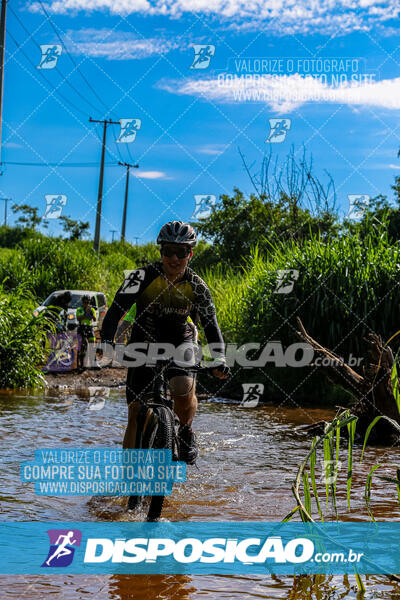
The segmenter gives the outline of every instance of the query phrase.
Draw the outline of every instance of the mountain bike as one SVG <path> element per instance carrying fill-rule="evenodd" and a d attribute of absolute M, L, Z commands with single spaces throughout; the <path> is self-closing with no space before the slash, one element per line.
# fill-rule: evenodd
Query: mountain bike
<path fill-rule="evenodd" d="M 141 400 L 137 418 L 137 425 L 135 445 L 135 449 L 165 449 L 171 451 L 173 461 L 177 461 L 179 453 L 179 441 L 175 422 L 176 418 L 173 409 L 173 402 L 167 392 L 168 385 L 165 376 L 165 372 L 172 360 L 158 360 L 155 367 L 155 374 L 152 393 L 149 399 Z M 147 516 L 147 521 L 157 521 L 161 516 L 165 495 L 149 496 L 150 500 Z M 128 509 L 134 509 L 142 503 L 145 497 L 138 495 L 128 497 Z M 198 365 L 191 366 L 188 370 L 193 373 L 204 372 L 210 373 L 216 366 Z"/>

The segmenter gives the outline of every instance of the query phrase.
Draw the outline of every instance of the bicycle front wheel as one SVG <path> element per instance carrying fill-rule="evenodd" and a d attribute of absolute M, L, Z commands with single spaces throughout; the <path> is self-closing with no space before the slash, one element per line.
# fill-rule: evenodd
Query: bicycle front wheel
<path fill-rule="evenodd" d="M 157 406 L 153 408 L 158 418 L 157 428 L 155 434 L 152 447 L 155 449 L 170 449 L 173 457 L 175 431 L 174 426 L 174 416 L 172 412 L 168 407 L 162 406 Z M 159 496 L 152 496 L 148 513 L 147 521 L 155 521 L 160 518 L 164 501 L 164 495 Z"/>

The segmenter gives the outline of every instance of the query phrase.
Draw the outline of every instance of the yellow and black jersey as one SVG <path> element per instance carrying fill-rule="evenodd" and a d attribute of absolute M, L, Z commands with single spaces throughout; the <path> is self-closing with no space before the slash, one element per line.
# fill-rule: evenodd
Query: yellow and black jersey
<path fill-rule="evenodd" d="M 216 318 L 216 313 L 211 294 L 205 282 L 191 268 L 186 268 L 184 275 L 179 281 L 172 283 L 166 278 L 161 262 L 157 262 L 127 273 L 125 279 L 117 292 L 113 302 L 104 319 L 101 336 L 104 341 L 112 341 L 120 319 L 131 307 L 136 302 L 136 316 L 133 327 L 130 341 L 167 342 L 177 345 L 193 337 L 193 329 L 187 322 L 189 315 L 195 323 L 200 322 L 204 330 L 208 343 L 219 344 L 223 350 L 223 339 Z"/>

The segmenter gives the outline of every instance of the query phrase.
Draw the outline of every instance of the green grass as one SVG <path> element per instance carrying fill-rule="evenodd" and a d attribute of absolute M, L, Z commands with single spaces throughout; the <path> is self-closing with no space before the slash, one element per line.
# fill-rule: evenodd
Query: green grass
<path fill-rule="evenodd" d="M 104 292 L 110 302 L 123 279 L 123 270 L 133 268 L 156 259 L 158 255 L 156 246 L 152 244 L 141 246 L 119 243 L 102 243 L 100 255 L 95 254 L 90 241 L 70 241 L 58 238 L 53 238 L 37 233 L 24 237 L 20 234 L 15 237 L 20 240 L 13 248 L 0 248 L 0 282 L 7 278 L 4 288 L 11 290 L 24 281 L 39 301 L 43 300 L 53 291 L 59 289 L 91 289 Z M 0 239 L 10 244 L 10 236 L 4 234 L 4 226 L 0 232 Z"/>
<path fill-rule="evenodd" d="M 0 287 L 0 388 L 31 388 L 43 386 L 44 380 L 41 367 L 45 360 L 48 352 L 47 347 L 47 340 L 43 330 L 45 319 L 43 315 L 37 318 L 32 314 L 36 301 L 29 290 L 23 285 L 10 292 L 5 292 L 3 286 Z"/>
<path fill-rule="evenodd" d="M 214 298 L 219 322 L 226 342 L 234 343 L 259 342 L 262 346 L 271 341 L 279 340 L 284 348 L 298 340 L 296 316 L 300 317 L 311 336 L 347 360 L 351 352 L 357 358 L 363 356 L 363 338 L 370 330 L 378 333 L 385 341 L 400 328 L 397 308 L 400 304 L 400 246 L 390 244 L 384 231 L 372 229 L 366 238 L 337 236 L 325 242 L 315 236 L 302 242 L 292 240 L 270 244 L 267 256 L 255 249 L 243 269 L 233 268 L 222 264 L 212 265 L 212 248 L 202 242 L 192 265 L 208 283 Z M 105 292 L 110 304 L 123 276 L 123 269 L 135 268 L 157 259 L 159 255 L 155 244 L 139 246 L 118 242 L 101 244 L 100 256 L 93 253 L 91 241 L 69 241 L 5 227 L 0 229 L 0 242 L 11 247 L 0 248 L 0 282 L 4 280 L 5 290 L 13 291 L 23 281 L 39 303 L 55 289 L 92 289 Z M 289 399 L 292 395 L 297 401 L 316 400 L 323 403 L 347 401 L 348 395 L 325 383 L 320 371 L 309 367 L 297 368 L 268 367 L 257 370 L 253 375 L 266 385 L 267 396 Z M 300 272 L 290 294 L 276 294 L 278 271 L 292 268 Z M 249 378 L 249 370 L 237 369 L 236 384 Z"/>
<path fill-rule="evenodd" d="M 267 257 L 255 250 L 243 273 L 228 268 L 205 273 L 205 278 L 214 291 L 218 315 L 228 340 L 239 343 L 256 342 L 263 344 L 275 340 L 281 341 L 284 348 L 294 342 L 298 342 L 296 316 L 300 317 L 308 333 L 324 346 L 333 350 L 347 361 L 350 354 L 359 359 L 364 355 L 364 336 L 373 330 L 385 340 L 400 329 L 400 318 L 396 307 L 400 306 L 400 246 L 390 244 L 384 232 L 373 230 L 364 241 L 355 237 L 337 237 L 325 242 L 315 237 L 302 243 L 289 241 L 272 245 Z M 269 388 L 271 395 L 288 397 L 295 389 L 297 399 L 311 397 L 323 402 L 329 397 L 337 402 L 337 389 L 325 384 L 318 370 L 307 367 L 290 369 L 268 367 L 259 371 L 260 377 Z M 293 291 L 288 294 L 275 293 L 278 271 L 292 269 L 299 271 L 299 279 L 295 281 Z"/>

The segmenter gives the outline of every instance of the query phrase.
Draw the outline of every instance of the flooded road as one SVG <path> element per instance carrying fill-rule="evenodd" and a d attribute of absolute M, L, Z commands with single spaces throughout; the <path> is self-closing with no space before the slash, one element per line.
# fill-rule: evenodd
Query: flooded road
<path fill-rule="evenodd" d="M 172 521 L 279 521 L 296 505 L 290 489 L 300 463 L 310 446 L 311 439 L 297 428 L 301 425 L 333 417 L 333 411 L 314 408 L 291 408 L 268 406 L 246 409 L 230 402 L 211 401 L 200 404 L 194 427 L 197 433 L 200 453 L 197 467 L 189 467 L 187 482 L 174 486 L 173 494 L 165 502 L 163 518 Z M 32 483 L 20 483 L 19 466 L 21 461 L 32 460 L 36 448 L 121 447 L 126 417 L 126 406 L 123 391 L 112 391 L 102 410 L 91 410 L 88 400 L 72 396 L 47 397 L 39 395 L 0 394 L 0 491 L 1 521 L 117 521 L 143 520 L 143 515 L 126 513 L 126 498 L 51 497 L 35 496 Z M 301 578 L 262 576 L 185 576 L 66 575 L 42 576 L 0 576 L 0 599 L 66 599 L 95 598 L 99 600 L 168 599 L 172 600 L 286 598 L 292 600 L 311 598 L 335 600 L 341 598 L 358 598 L 354 577 Z M 338 478 L 338 509 L 341 520 L 368 520 L 364 499 L 365 479 L 372 465 L 379 463 L 397 463 L 398 448 L 367 448 L 363 463 L 359 466 L 360 448 L 356 448 L 354 469 L 351 510 L 346 507 L 347 452 L 343 447 Z M 372 506 L 377 520 L 398 520 L 400 515 L 395 486 L 375 479 L 372 488 Z M 400 599 L 400 587 L 379 576 L 365 577 L 367 589 L 365 598 Z M 321 459 L 317 463 L 320 490 L 323 501 L 324 488 Z M 334 517 L 328 512 L 328 520 Z"/>

